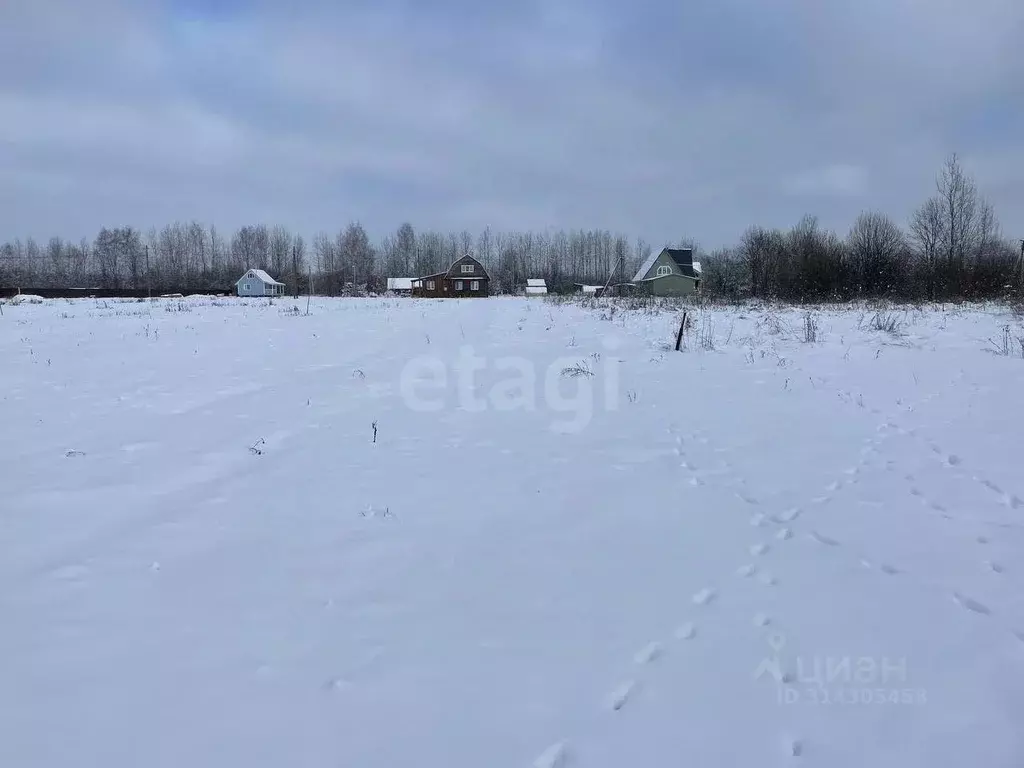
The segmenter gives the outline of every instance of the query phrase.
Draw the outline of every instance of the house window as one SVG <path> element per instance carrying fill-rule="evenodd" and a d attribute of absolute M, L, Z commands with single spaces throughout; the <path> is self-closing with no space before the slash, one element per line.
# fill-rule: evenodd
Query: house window
<path fill-rule="evenodd" d="M 479 290 L 479 281 L 475 280 L 470 282 L 471 290 L 475 291 Z"/>
<path fill-rule="evenodd" d="M 463 285 L 464 285 L 462 280 L 458 280 L 457 282 L 456 280 L 456 290 L 461 291 L 463 290 Z"/>
<path fill-rule="evenodd" d="M 461 272 L 465 274 L 466 273 L 474 273 L 474 264 L 462 264 L 461 267 Z"/>
<path fill-rule="evenodd" d="M 667 265 L 663 265 L 658 267 L 656 274 L 656 277 L 660 277 L 672 274 L 672 267 Z"/>
<path fill-rule="evenodd" d="M 427 290 L 433 291 L 435 288 L 435 281 L 431 280 L 426 282 L 426 286 Z"/>

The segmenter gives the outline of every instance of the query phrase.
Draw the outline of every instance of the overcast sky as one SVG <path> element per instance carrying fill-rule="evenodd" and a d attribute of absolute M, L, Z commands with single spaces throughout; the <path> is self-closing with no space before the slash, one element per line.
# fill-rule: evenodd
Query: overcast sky
<path fill-rule="evenodd" d="M 844 234 L 861 209 L 881 209 L 901 222 L 933 189 L 935 175 L 947 153 L 957 151 L 992 201 L 1008 237 L 1024 237 L 1024 3 L 1019 0 L 639 0 L 635 2 L 430 0 L 0 0 L 0 237 L 93 237 L 100 227 L 130 224 L 144 228 L 193 218 L 231 229 L 246 223 L 284 224 L 309 236 L 359 219 L 376 239 L 408 220 L 419 230 L 606 228 L 659 245 L 686 235 L 709 247 L 735 242 L 748 225 L 789 226 L 807 212 Z"/>

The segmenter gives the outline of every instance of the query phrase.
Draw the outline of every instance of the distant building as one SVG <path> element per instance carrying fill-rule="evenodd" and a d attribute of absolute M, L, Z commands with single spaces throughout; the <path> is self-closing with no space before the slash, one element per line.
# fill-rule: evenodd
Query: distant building
<path fill-rule="evenodd" d="M 699 262 L 695 265 L 693 261 L 691 248 L 677 249 L 665 248 L 659 253 L 653 254 L 642 264 L 631 282 L 637 289 L 656 296 L 683 296 L 692 294 L 698 290 L 700 281 Z"/>
<path fill-rule="evenodd" d="M 413 278 L 409 277 L 401 277 L 393 278 L 389 277 L 387 280 L 387 291 L 390 293 L 396 293 L 400 295 L 411 295 L 412 291 Z"/>
<path fill-rule="evenodd" d="M 546 295 L 548 291 L 545 280 L 538 278 L 527 279 L 527 284 L 525 290 L 525 295 L 529 296 Z"/>
<path fill-rule="evenodd" d="M 412 295 L 417 297 L 440 298 L 475 297 L 487 297 L 489 293 L 489 277 L 481 262 L 467 254 L 454 262 L 446 271 L 412 279 Z"/>
<path fill-rule="evenodd" d="M 249 269 L 236 283 L 236 291 L 238 296 L 249 297 L 277 296 L 283 295 L 286 287 L 284 283 L 274 280 L 266 271 L 259 269 Z"/>

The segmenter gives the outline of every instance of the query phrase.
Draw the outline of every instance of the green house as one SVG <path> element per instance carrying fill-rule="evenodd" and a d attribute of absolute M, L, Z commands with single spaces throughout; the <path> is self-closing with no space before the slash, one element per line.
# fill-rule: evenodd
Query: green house
<path fill-rule="evenodd" d="M 659 253 L 652 254 L 641 266 L 631 282 L 639 290 L 657 296 L 686 296 L 694 293 L 698 290 L 700 281 L 700 264 L 693 261 L 691 248 L 676 249 L 672 248 L 665 248 Z"/>

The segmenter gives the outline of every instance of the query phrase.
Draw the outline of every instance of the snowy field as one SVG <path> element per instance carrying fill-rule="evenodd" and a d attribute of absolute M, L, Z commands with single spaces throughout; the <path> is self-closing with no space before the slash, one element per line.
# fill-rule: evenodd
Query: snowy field
<path fill-rule="evenodd" d="M 0 765 L 15 768 L 200 768 L 765 766 L 991 768 L 1024 765 L 1024 367 L 1021 320 L 1001 307 L 897 309 L 887 318 L 862 309 L 817 309 L 809 344 L 803 310 L 745 307 L 697 313 L 681 354 L 671 349 L 680 315 L 510 298 L 454 301 L 363 299 L 300 301 L 191 298 L 148 302 L 79 300 L 5 305 L 0 328 Z"/>

